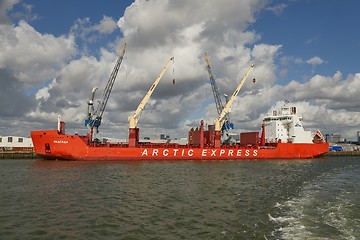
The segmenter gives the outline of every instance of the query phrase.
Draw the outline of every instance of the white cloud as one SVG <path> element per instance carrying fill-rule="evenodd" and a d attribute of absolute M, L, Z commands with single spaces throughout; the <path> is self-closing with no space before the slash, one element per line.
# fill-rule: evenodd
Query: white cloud
<path fill-rule="evenodd" d="M 317 56 L 311 58 L 307 60 L 306 59 L 306 63 L 313 65 L 320 65 L 324 63 L 325 63 L 325 61 L 319 57 Z"/>
<path fill-rule="evenodd" d="M 24 21 L 20 21 L 18 26 L 0 25 L 0 40 L 2 44 L 2 48 L 0 54 L 0 68 L 4 68 L 9 69 L 14 72 L 18 79 L 30 86 L 41 84 L 46 79 L 53 78 L 55 75 L 57 70 L 63 66 L 76 52 L 75 42 L 72 36 L 65 36 L 55 37 L 52 35 L 39 33 L 34 28 Z"/>
<path fill-rule="evenodd" d="M 49 90 L 53 89 L 56 85 L 56 79 L 53 79 L 53 80 L 49 85 L 38 90 L 36 94 L 35 93 L 35 98 L 38 100 L 44 100 L 46 101 L 49 97 L 50 95 Z"/>
<path fill-rule="evenodd" d="M 304 125 L 310 130 L 315 130 L 320 129 L 324 134 L 341 133 L 343 137 L 350 139 L 354 139 L 357 129 L 360 124 L 360 74 L 350 75 L 344 79 L 339 71 L 332 76 L 325 76 L 317 75 L 311 78 L 308 82 L 302 83 L 297 81 L 293 81 L 284 86 L 274 85 L 268 88 L 256 89 L 256 82 L 251 90 L 251 88 L 241 90 L 240 95 L 236 100 L 232 108 L 231 118 L 234 122 L 237 128 L 249 130 L 259 130 L 262 119 L 271 108 L 277 108 L 284 104 L 284 100 L 289 100 L 291 105 L 295 105 L 298 109 L 298 113 L 304 117 Z"/>
<path fill-rule="evenodd" d="M 170 66 L 145 109 L 140 120 L 141 136 L 150 136 L 163 131 L 173 137 L 185 137 L 190 127 L 197 127 L 201 118 L 211 125 L 216 115 L 213 98 L 205 65 L 204 53 L 208 52 L 211 60 L 212 68 L 221 95 L 225 93 L 231 95 L 251 63 L 255 61 L 255 71 L 250 73 L 249 77 L 232 107 L 232 118 L 238 129 L 259 130 L 261 119 L 270 108 L 280 104 L 286 99 L 298 106 L 305 118 L 309 127 L 318 128 L 326 125 L 334 131 L 341 130 L 342 121 L 350 125 L 358 124 L 358 120 L 353 117 L 359 101 L 360 74 L 349 75 L 344 80 L 339 71 L 332 76 L 315 75 L 305 82 L 295 80 L 283 86 L 276 85 L 278 68 L 277 61 L 283 45 L 273 45 L 260 42 L 260 36 L 256 31 L 248 29 L 249 23 L 255 22 L 255 15 L 266 8 L 263 1 L 240 1 L 234 0 L 201 2 L 186 0 L 152 1 L 136 0 L 125 12 L 117 23 L 124 35 L 124 39 L 120 39 L 100 49 L 99 57 L 85 55 L 75 56 L 79 51 L 75 41 L 80 37 L 89 43 L 92 39 L 114 31 L 114 20 L 105 16 L 98 24 L 92 24 L 88 18 L 78 20 L 72 28 L 69 36 L 56 37 L 50 34 L 41 34 L 24 21 L 15 26 L 0 26 L 0 39 L 5 43 L 0 55 L 0 68 L 8 69 L 25 84 L 33 86 L 45 86 L 34 94 L 38 102 L 26 114 L 34 123 L 39 122 L 44 126 L 55 126 L 57 114 L 61 114 L 67 123 L 67 132 L 78 131 L 86 132 L 83 122 L 87 107 L 87 101 L 94 86 L 100 86 L 95 98 L 99 99 L 118 56 L 121 45 L 125 39 L 128 44 L 126 54 L 109 100 L 100 130 L 105 136 L 126 137 L 128 129 L 127 116 L 134 111 L 143 97 L 170 57 L 175 55 L 175 67 Z M 284 57 L 281 62 L 284 66 L 304 62 L 300 57 Z M 313 57 L 306 62 L 313 65 L 326 63 L 319 57 Z M 286 69 L 280 69 L 283 74 L 287 74 Z M 56 82 L 44 84 L 55 78 Z M 256 83 L 250 81 L 256 76 Z M 174 76 L 177 83 L 171 83 Z M 335 118 L 337 112 L 341 117 Z"/>
<path fill-rule="evenodd" d="M 103 16 L 103 17 L 99 24 L 93 26 L 92 29 L 95 30 L 96 30 L 101 33 L 105 33 L 109 34 L 113 32 L 117 27 L 117 25 L 113 18 L 107 16 Z"/>

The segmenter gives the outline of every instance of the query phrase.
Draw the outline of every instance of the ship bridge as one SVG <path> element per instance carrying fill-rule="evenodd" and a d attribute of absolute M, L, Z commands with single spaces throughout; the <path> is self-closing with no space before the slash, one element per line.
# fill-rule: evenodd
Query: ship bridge
<path fill-rule="evenodd" d="M 265 128 L 265 142 L 268 143 L 282 142 L 303 143 L 312 143 L 311 131 L 305 131 L 303 127 L 303 117 L 296 115 L 296 107 L 288 107 L 284 106 L 279 110 L 274 110 L 271 115 L 264 117 L 263 121 Z"/>

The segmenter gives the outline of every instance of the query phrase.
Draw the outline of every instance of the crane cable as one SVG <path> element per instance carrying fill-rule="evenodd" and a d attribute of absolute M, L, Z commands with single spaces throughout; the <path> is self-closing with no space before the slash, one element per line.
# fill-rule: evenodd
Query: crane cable
<path fill-rule="evenodd" d="M 172 81 L 173 85 L 174 85 L 176 81 L 175 78 L 175 65 L 174 58 L 172 59 L 173 63 L 173 70 L 172 71 L 173 75 L 172 73 L 173 76 Z"/>
<path fill-rule="evenodd" d="M 255 66 L 254 64 L 253 71 L 253 83 L 256 83 L 255 70 Z M 254 61 L 253 60 L 253 62 L 254 62 Z"/>

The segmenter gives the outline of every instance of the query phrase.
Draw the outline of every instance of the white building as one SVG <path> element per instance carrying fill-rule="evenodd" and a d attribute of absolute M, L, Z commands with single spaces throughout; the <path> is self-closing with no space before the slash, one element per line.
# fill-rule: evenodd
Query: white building
<path fill-rule="evenodd" d="M 0 136 L 0 148 L 6 148 L 17 147 L 21 147 L 26 148 L 33 147 L 33 143 L 31 138 L 29 137 L 10 136 Z"/>

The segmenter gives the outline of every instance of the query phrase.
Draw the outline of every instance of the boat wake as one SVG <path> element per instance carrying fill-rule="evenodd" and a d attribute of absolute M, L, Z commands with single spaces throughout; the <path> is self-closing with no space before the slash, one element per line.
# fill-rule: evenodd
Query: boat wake
<path fill-rule="evenodd" d="M 269 220 L 278 224 L 278 228 L 274 232 L 275 235 L 280 235 L 282 239 L 359 239 L 360 235 L 360 206 L 358 202 L 358 194 L 354 191 L 352 183 L 360 181 L 360 169 L 354 169 L 346 168 L 337 173 L 328 173 L 319 180 L 315 180 L 304 187 L 300 195 L 281 204 L 276 204 L 276 206 L 281 212 L 280 216 L 275 217 L 268 214 Z"/>

